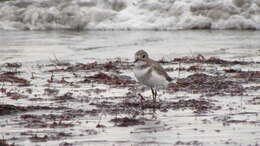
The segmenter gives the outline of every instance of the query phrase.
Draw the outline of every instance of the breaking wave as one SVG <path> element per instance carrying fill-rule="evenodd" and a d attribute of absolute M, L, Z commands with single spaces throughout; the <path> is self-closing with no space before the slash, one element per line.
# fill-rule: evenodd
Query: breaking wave
<path fill-rule="evenodd" d="M 14 0 L 0 3 L 0 29 L 9 30 L 41 30 L 64 29 L 73 29 L 80 30 L 84 29 L 93 30 L 165 30 L 188 29 L 234 29 L 243 30 L 245 29 L 260 30 L 260 0 Z"/>

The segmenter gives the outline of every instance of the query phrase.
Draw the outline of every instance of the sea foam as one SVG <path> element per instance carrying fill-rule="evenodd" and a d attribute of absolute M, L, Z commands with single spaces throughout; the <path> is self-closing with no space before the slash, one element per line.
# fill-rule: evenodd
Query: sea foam
<path fill-rule="evenodd" d="M 260 0 L 17 0 L 15 1 L 9 1 L 0 3 L 0 29 L 9 30 L 42 30 L 63 29 L 84 30 L 82 29 L 95 30 L 165 30 L 188 29 L 234 29 L 243 30 L 245 29 L 260 30 Z"/>

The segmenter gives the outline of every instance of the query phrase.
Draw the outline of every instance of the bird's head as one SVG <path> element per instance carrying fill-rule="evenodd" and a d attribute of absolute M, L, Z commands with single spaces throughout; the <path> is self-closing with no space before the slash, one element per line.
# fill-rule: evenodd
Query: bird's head
<path fill-rule="evenodd" d="M 135 62 L 134 60 L 135 64 L 137 61 L 146 61 L 150 58 L 149 57 L 147 52 L 143 50 L 140 50 L 136 52 L 135 55 Z"/>

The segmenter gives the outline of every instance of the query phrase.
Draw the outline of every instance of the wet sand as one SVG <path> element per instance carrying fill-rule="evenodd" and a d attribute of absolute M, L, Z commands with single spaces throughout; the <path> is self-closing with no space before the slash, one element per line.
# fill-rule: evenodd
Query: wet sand
<path fill-rule="evenodd" d="M 3 142 L 10 144 L 25 145 L 130 145 L 250 145 L 258 145 L 260 140 L 259 95 L 260 70 L 255 70 L 260 67 L 260 62 L 236 61 L 229 61 L 213 57 L 209 58 L 200 55 L 193 57 L 182 57 L 169 61 L 159 60 L 172 76 L 176 75 L 175 81 L 167 88 L 159 91 L 160 101 L 156 104 L 152 103 L 150 90 L 139 85 L 135 80 L 131 70 L 133 63 L 126 60 L 116 59 L 101 63 L 96 62 L 88 63 L 65 63 L 61 60 L 57 60 L 51 63 L 39 64 L 31 67 L 29 74 L 26 66 L 18 63 L 8 63 L 2 64 L 0 78 L 1 83 L 0 114 L 0 133 L 4 137 Z M 183 74 L 180 78 L 177 74 Z"/>
<path fill-rule="evenodd" d="M 0 31 L 3 37 L 0 38 L 1 59 L 0 70 L 0 133 L 1 137 L 0 144 L 35 145 L 149 145 L 259 145 L 260 137 L 259 125 L 260 84 L 259 31 L 174 31 L 170 32 L 150 31 L 131 32 L 125 31 L 91 31 L 87 32 L 61 31 Z M 167 88 L 159 91 L 159 100 L 156 105 L 152 103 L 152 96 L 150 90 L 142 86 L 136 81 L 131 69 L 134 51 L 145 48 L 153 59 L 158 60 L 168 72 L 170 76 L 174 78 L 174 82 Z"/>

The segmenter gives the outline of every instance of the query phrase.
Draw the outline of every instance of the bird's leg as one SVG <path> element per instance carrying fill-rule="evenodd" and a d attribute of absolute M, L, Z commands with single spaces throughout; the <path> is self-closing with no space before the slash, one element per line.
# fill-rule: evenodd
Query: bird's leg
<path fill-rule="evenodd" d="M 157 91 L 158 90 L 154 89 L 155 97 L 155 103 L 156 103 Z"/>
<path fill-rule="evenodd" d="M 157 90 L 155 88 L 154 91 L 155 97 L 157 97 Z"/>
<path fill-rule="evenodd" d="M 153 102 L 156 103 L 157 92 L 156 89 L 152 88 L 150 89 L 152 89 L 153 97 Z"/>
<path fill-rule="evenodd" d="M 151 89 L 153 97 L 153 103 L 155 100 L 155 93 L 153 88 L 151 86 Z"/>

